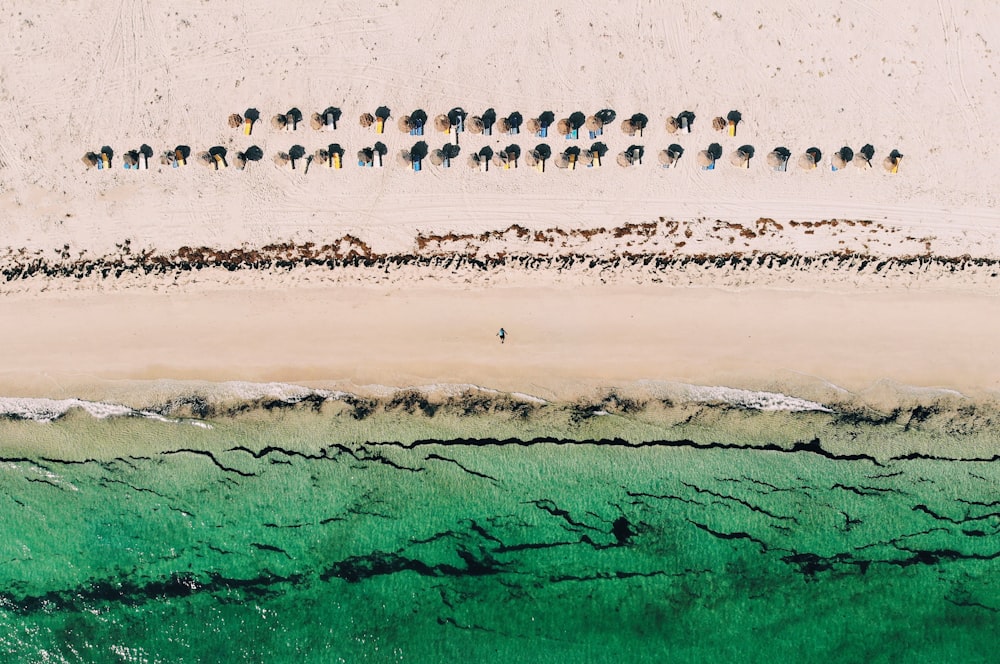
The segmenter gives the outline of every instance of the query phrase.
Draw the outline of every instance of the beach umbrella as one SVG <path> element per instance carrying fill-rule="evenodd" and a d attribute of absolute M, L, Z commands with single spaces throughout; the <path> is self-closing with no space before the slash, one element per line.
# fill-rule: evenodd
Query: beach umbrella
<path fill-rule="evenodd" d="M 501 150 L 493 155 L 492 161 L 494 165 L 499 168 L 503 166 L 507 161 L 507 155 L 505 151 Z"/>
<path fill-rule="evenodd" d="M 644 130 L 648 124 L 648 118 L 645 114 L 637 113 L 632 115 L 630 119 L 633 127 L 640 132 Z"/>
<path fill-rule="evenodd" d="M 748 153 L 741 149 L 735 151 L 731 154 L 730 161 L 732 165 L 743 168 L 748 167 L 750 156 Z"/>
<path fill-rule="evenodd" d="M 665 149 L 658 152 L 658 159 L 659 163 L 665 166 L 670 166 L 674 164 L 676 160 L 676 158 L 669 150 Z"/>
<path fill-rule="evenodd" d="M 569 160 L 567 152 L 562 152 L 558 155 L 557 155 L 553 163 L 557 168 L 564 169 L 568 168 L 569 164 Z"/>
<path fill-rule="evenodd" d="M 447 159 L 454 159 L 458 157 L 461 151 L 460 146 L 456 144 L 446 143 L 442 148 L 442 152 Z"/>
<path fill-rule="evenodd" d="M 236 113 L 234 113 L 228 116 L 228 124 L 230 128 L 237 128 L 243 125 L 243 120 L 242 116 Z"/>
<path fill-rule="evenodd" d="M 291 161 L 289 154 L 284 152 L 279 152 L 273 157 L 274 162 L 277 166 L 282 167 L 287 166 Z"/>
<path fill-rule="evenodd" d="M 160 163 L 163 165 L 169 165 L 173 163 L 175 159 L 175 155 L 174 152 L 168 150 L 163 153 L 160 158 Z"/>
<path fill-rule="evenodd" d="M 679 128 L 679 123 L 677 119 L 673 116 L 669 116 L 666 120 L 666 128 L 668 133 L 672 134 L 677 132 Z"/>
<path fill-rule="evenodd" d="M 596 115 L 592 115 L 586 118 L 585 125 L 588 131 L 598 131 L 603 128 L 604 124 Z"/>
<path fill-rule="evenodd" d="M 358 161 L 363 164 L 368 164 L 374 162 L 374 151 L 370 148 L 365 148 L 357 152 Z"/>
<path fill-rule="evenodd" d="M 711 166 L 715 160 L 712 155 L 708 150 L 703 150 L 698 152 L 697 157 L 697 164 L 702 167 Z"/>
<path fill-rule="evenodd" d="M 443 150 L 435 149 L 430 154 L 429 159 L 432 164 L 436 166 L 440 166 L 443 165 L 445 157 Z"/>
<path fill-rule="evenodd" d="M 777 168 L 784 164 L 787 159 L 788 158 L 776 151 L 771 151 L 766 158 L 766 162 L 769 166 L 773 168 Z"/>
<path fill-rule="evenodd" d="M 502 134 L 508 133 L 510 130 L 510 124 L 507 118 L 502 118 L 497 119 L 496 122 L 497 131 Z"/>
<path fill-rule="evenodd" d="M 359 122 L 361 127 L 365 128 L 369 128 L 374 124 L 375 120 L 374 116 L 368 113 L 364 113 L 360 115 Z"/>
<path fill-rule="evenodd" d="M 123 156 L 123 163 L 130 166 L 134 166 L 138 164 L 138 154 L 134 151 L 128 151 Z"/>
<path fill-rule="evenodd" d="M 466 123 L 466 127 L 470 133 L 477 134 L 483 133 L 484 129 L 484 123 L 482 118 L 478 116 L 471 116 Z"/>
<path fill-rule="evenodd" d="M 259 146 L 253 145 L 248 147 L 244 154 L 248 161 L 260 161 L 263 157 L 263 151 Z"/>
<path fill-rule="evenodd" d="M 540 160 L 536 151 L 532 150 L 525 154 L 525 162 L 527 166 L 534 168 Z"/>
<path fill-rule="evenodd" d="M 467 163 L 470 168 L 475 170 L 480 168 L 481 158 L 478 153 L 473 153 L 469 155 Z"/>
<path fill-rule="evenodd" d="M 398 126 L 399 130 L 403 133 L 409 133 L 415 126 L 409 115 L 405 115 L 400 117 L 398 121 Z"/>
<path fill-rule="evenodd" d="M 621 127 L 623 133 L 629 136 L 634 136 L 638 129 L 631 118 L 623 120 Z"/>
<path fill-rule="evenodd" d="M 593 162 L 593 153 L 589 150 L 582 150 L 577 157 L 579 164 L 585 167 L 589 165 Z"/>
<path fill-rule="evenodd" d="M 324 126 L 325 122 L 323 117 L 317 112 L 313 112 L 310 117 L 310 127 L 314 130 L 321 130 Z"/>
<path fill-rule="evenodd" d="M 816 164 L 817 162 L 814 154 L 810 152 L 807 152 L 800 156 L 798 163 L 799 167 L 804 170 L 811 170 L 816 168 Z"/>
<path fill-rule="evenodd" d="M 564 136 L 569 134 L 573 130 L 569 119 L 565 118 L 559 120 L 557 124 L 557 131 L 559 134 Z"/>
<path fill-rule="evenodd" d="M 234 163 L 237 170 L 244 170 L 247 162 L 246 156 L 244 152 L 237 152 Z"/>
<path fill-rule="evenodd" d="M 330 158 L 330 153 L 328 149 L 321 148 L 314 151 L 314 158 L 322 164 L 326 164 Z"/>
<path fill-rule="evenodd" d="M 835 169 L 840 170 L 845 168 L 849 162 L 846 162 L 843 158 L 839 153 L 835 153 L 831 160 L 832 165 Z"/>
<path fill-rule="evenodd" d="M 217 166 L 216 162 L 213 156 L 207 151 L 204 151 L 197 154 L 197 162 L 206 167 L 209 168 L 215 169 Z"/>
<path fill-rule="evenodd" d="M 82 159 L 87 168 L 91 168 L 96 166 L 99 160 L 98 156 L 93 152 L 87 152 Z"/>
<path fill-rule="evenodd" d="M 450 131 L 451 123 L 447 115 L 440 114 L 435 117 L 434 122 L 434 126 L 436 130 L 443 133 Z"/>
<path fill-rule="evenodd" d="M 724 130 L 727 126 L 727 122 L 725 118 L 720 116 L 716 117 L 712 120 L 712 126 L 716 131 L 720 131 Z"/>
<path fill-rule="evenodd" d="M 537 134 L 541 129 L 541 121 L 537 118 L 532 118 L 527 121 L 526 126 L 527 131 L 532 134 Z"/>
<path fill-rule="evenodd" d="M 620 152 L 617 157 L 616 160 L 619 166 L 624 167 L 630 167 L 632 164 L 631 156 L 626 152 Z"/>
<path fill-rule="evenodd" d="M 271 122 L 272 127 L 276 129 L 284 129 L 288 124 L 289 120 L 286 115 L 282 114 L 278 114 L 272 117 Z"/>
<path fill-rule="evenodd" d="M 411 164 L 412 160 L 410 151 L 403 149 L 397 155 L 396 159 L 397 163 L 403 166 L 407 166 Z"/>
<path fill-rule="evenodd" d="M 894 149 L 890 153 L 883 161 L 883 165 L 886 170 L 892 172 L 896 168 L 898 168 L 899 163 L 903 156 L 898 150 Z"/>

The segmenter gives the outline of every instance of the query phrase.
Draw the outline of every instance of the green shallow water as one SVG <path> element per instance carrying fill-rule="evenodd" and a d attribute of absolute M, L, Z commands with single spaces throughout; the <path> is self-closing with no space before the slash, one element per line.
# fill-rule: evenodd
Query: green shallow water
<path fill-rule="evenodd" d="M 1000 478 L 996 463 L 981 461 L 843 459 L 807 451 L 703 448 L 665 443 L 636 448 L 620 444 L 360 444 L 317 433 L 317 413 L 220 422 L 213 430 L 129 419 L 98 421 L 71 417 L 53 424 L 9 423 L 1 479 L 3 537 L 0 541 L 0 649 L 7 661 L 258 661 L 262 662 L 463 661 L 994 661 L 1000 641 Z M 43 451 L 25 452 L 24 427 L 36 427 Z M 749 437 L 765 436 L 758 418 Z M 613 418 L 598 425 L 614 431 Z"/>

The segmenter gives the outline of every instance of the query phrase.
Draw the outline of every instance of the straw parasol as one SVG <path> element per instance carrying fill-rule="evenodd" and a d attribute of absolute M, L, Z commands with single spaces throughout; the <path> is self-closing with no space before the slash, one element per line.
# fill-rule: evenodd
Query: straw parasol
<path fill-rule="evenodd" d="M 448 116 L 444 114 L 440 114 L 435 117 L 434 121 L 434 125 L 436 130 L 443 133 L 450 131 L 451 124 L 450 120 Z"/>
<path fill-rule="evenodd" d="M 246 154 L 243 152 L 237 152 L 234 163 L 237 170 L 244 170 L 246 166 L 247 162 Z"/>
<path fill-rule="evenodd" d="M 496 122 L 497 131 L 502 134 L 508 133 L 510 130 L 510 124 L 507 118 L 500 117 Z"/>
<path fill-rule="evenodd" d="M 844 169 L 851 162 L 846 161 L 839 152 L 834 154 L 831 160 L 833 167 L 838 170 Z"/>
<path fill-rule="evenodd" d="M 715 160 L 708 150 L 703 150 L 698 152 L 697 157 L 697 164 L 700 166 L 705 167 L 709 166 L 713 164 Z"/>
<path fill-rule="evenodd" d="M 741 149 L 733 152 L 730 157 L 730 163 L 737 167 L 744 168 L 748 167 L 750 156 L 748 153 Z"/>
<path fill-rule="evenodd" d="M 280 167 L 283 167 L 287 165 L 292 161 L 288 153 L 279 151 L 273 158 L 275 164 Z"/>
<path fill-rule="evenodd" d="M 508 161 L 506 152 L 501 150 L 493 155 L 492 161 L 494 165 L 499 168 L 503 166 Z"/>
<path fill-rule="evenodd" d="M 559 134 L 564 136 L 569 134 L 573 130 L 569 119 L 565 118 L 561 119 L 557 122 L 557 131 Z"/>
<path fill-rule="evenodd" d="M 776 151 L 771 151 L 766 158 L 766 162 L 770 167 L 774 168 L 778 168 L 786 161 L 785 157 Z"/>
<path fill-rule="evenodd" d="M 623 152 L 619 153 L 616 159 L 619 166 L 624 167 L 629 167 L 633 164 L 630 156 L 627 152 Z"/>
<path fill-rule="evenodd" d="M 403 166 L 409 166 L 412 162 L 411 154 L 409 150 L 403 149 L 397 155 L 396 159 L 397 163 Z"/>
<path fill-rule="evenodd" d="M 634 136 L 638 129 L 632 119 L 628 118 L 623 121 L 621 125 L 622 132 L 629 136 Z"/>
<path fill-rule="evenodd" d="M 206 167 L 214 169 L 218 166 L 213 156 L 207 151 L 204 151 L 197 154 L 197 162 Z"/>
<path fill-rule="evenodd" d="M 174 152 L 168 150 L 161 154 L 160 161 L 161 165 L 169 165 L 173 163 L 175 158 Z"/>
<path fill-rule="evenodd" d="M 666 120 L 666 129 L 668 133 L 673 134 L 677 132 L 679 128 L 679 124 L 677 120 L 674 116 L 669 116 Z"/>
<path fill-rule="evenodd" d="M 577 158 L 580 165 L 585 167 L 589 165 L 593 162 L 593 153 L 589 150 L 582 150 Z"/>
<path fill-rule="evenodd" d="M 527 131 L 531 134 L 537 134 L 541 129 L 541 121 L 537 118 L 532 118 L 527 121 L 526 126 Z"/>
<path fill-rule="evenodd" d="M 477 116 L 473 116 L 466 121 L 466 128 L 470 133 L 477 134 L 483 133 L 484 127 L 484 123 L 481 117 Z"/>
<path fill-rule="evenodd" d="M 883 161 L 883 165 L 886 170 L 891 172 L 894 168 L 898 167 L 898 165 L 903 156 L 897 149 L 893 149 Z"/>
<path fill-rule="evenodd" d="M 720 131 L 724 130 L 727 126 L 727 122 L 725 118 L 720 116 L 716 117 L 712 120 L 712 126 L 716 131 Z"/>
<path fill-rule="evenodd" d="M 798 163 L 799 167 L 804 170 L 812 170 L 816 168 L 816 160 L 813 154 L 808 151 L 799 157 Z"/>
<path fill-rule="evenodd" d="M 568 156 L 566 152 L 561 152 L 554 160 L 554 164 L 557 168 L 564 169 L 568 168 L 569 164 L 569 160 Z"/>
<path fill-rule="evenodd" d="M 481 158 L 478 153 L 471 153 L 468 158 L 468 166 L 472 169 L 480 169 Z"/>
<path fill-rule="evenodd" d="M 93 152 L 87 152 L 82 158 L 83 163 L 85 164 L 87 168 L 91 168 L 96 166 L 98 162 L 98 156 Z"/>
<path fill-rule="evenodd" d="M 271 122 L 272 127 L 276 129 L 284 129 L 288 123 L 288 119 L 286 115 L 282 114 L 278 114 L 272 117 Z"/>
<path fill-rule="evenodd" d="M 676 157 L 669 150 L 665 149 L 658 152 L 658 159 L 659 163 L 665 166 L 670 166 L 674 164 L 676 160 Z"/>
<path fill-rule="evenodd" d="M 400 117 L 398 121 L 398 126 L 399 130 L 403 133 L 409 133 L 415 126 L 409 115 L 405 115 Z"/>
<path fill-rule="evenodd" d="M 429 158 L 430 162 L 435 166 L 439 166 L 443 165 L 445 157 L 443 150 L 439 149 L 435 149 L 430 153 Z"/>
<path fill-rule="evenodd" d="M 369 113 L 364 113 L 360 115 L 359 121 L 361 128 L 368 128 L 373 125 L 375 120 L 374 116 Z"/>
<path fill-rule="evenodd" d="M 126 164 L 129 166 L 134 166 L 138 164 L 138 157 L 137 153 L 133 151 L 129 151 L 124 154 L 122 159 L 124 164 Z"/>
<path fill-rule="evenodd" d="M 234 113 L 228 116 L 228 124 L 230 128 L 237 128 L 243 125 L 243 120 L 242 116 L 237 113 Z"/>
<path fill-rule="evenodd" d="M 313 112 L 310 117 L 310 127 L 314 130 L 322 130 L 325 124 L 324 118 L 317 112 Z"/>
<path fill-rule="evenodd" d="M 532 150 L 525 153 L 525 161 L 526 165 L 532 168 L 536 166 L 539 160 L 539 157 L 536 151 Z"/>
<path fill-rule="evenodd" d="M 374 159 L 374 153 L 371 148 L 365 148 L 357 152 L 358 161 L 364 164 L 372 163 Z"/>
<path fill-rule="evenodd" d="M 591 115 L 586 118 L 585 124 L 586 128 L 590 131 L 598 131 L 602 129 L 604 124 L 596 115 Z"/>
<path fill-rule="evenodd" d="M 314 158 L 322 164 L 326 164 L 330 158 L 330 153 L 328 149 L 321 148 L 314 151 Z"/>

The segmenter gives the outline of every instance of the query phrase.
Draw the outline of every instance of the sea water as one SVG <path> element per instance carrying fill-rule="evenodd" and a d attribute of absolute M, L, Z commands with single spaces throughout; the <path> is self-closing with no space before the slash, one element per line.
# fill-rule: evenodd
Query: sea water
<path fill-rule="evenodd" d="M 1000 482 L 990 427 L 995 406 L 942 397 L 933 404 L 883 410 L 740 392 L 687 390 L 687 398 L 627 398 L 617 393 L 567 405 L 474 389 L 435 399 L 413 390 L 372 397 L 303 389 L 239 401 L 189 395 L 142 407 L 21 400 L 0 403 L 2 527 L 0 546 L 0 650 L 5 661 L 131 662 L 603 661 L 996 661 L 1000 635 Z"/>

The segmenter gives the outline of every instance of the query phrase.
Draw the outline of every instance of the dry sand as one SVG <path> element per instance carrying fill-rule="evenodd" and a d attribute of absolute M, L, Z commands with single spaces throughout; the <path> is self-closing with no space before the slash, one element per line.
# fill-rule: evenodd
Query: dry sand
<path fill-rule="evenodd" d="M 1000 4 L 988 1 L 838 1 L 781 7 L 733 0 L 674 2 L 494 4 L 470 12 L 424 2 L 215 3 L 126 1 L 69 6 L 19 4 L 0 13 L 0 99 L 10 111 L 0 118 L 0 213 L 4 224 L 0 268 L 21 257 L 102 256 L 123 243 L 160 252 L 201 245 L 224 249 L 288 241 L 326 243 L 351 233 L 377 252 L 506 253 L 617 255 L 635 252 L 672 256 L 733 252 L 854 253 L 877 256 L 1000 257 L 1000 218 L 995 191 L 983 179 L 991 170 L 991 123 L 1000 95 L 993 49 L 1000 43 Z M 998 372 L 987 334 L 1000 323 L 991 269 L 854 275 L 697 272 L 606 274 L 506 271 L 485 277 L 460 270 L 398 271 L 363 289 L 371 273 L 196 274 L 83 281 L 39 277 L 0 284 L 4 393 L 68 392 L 94 379 L 163 378 L 338 380 L 399 384 L 456 381 L 556 393 L 571 387 L 647 378 L 762 385 L 799 371 L 855 387 L 885 378 L 913 384 L 993 390 Z M 419 107 L 431 118 L 457 105 L 476 115 L 493 106 L 498 114 L 616 110 L 619 119 L 604 130 L 609 154 L 602 169 L 475 171 L 460 166 L 473 150 L 540 143 L 533 136 L 459 136 L 463 152 L 450 171 L 428 165 L 417 175 L 390 158 L 419 139 L 398 132 L 395 119 Z M 243 171 L 162 167 L 154 156 L 147 172 L 121 169 L 121 155 L 144 144 L 159 152 L 183 143 L 197 153 L 219 144 L 234 153 L 258 144 L 266 156 Z M 278 169 L 270 158 L 299 144 L 310 154 L 332 142 L 345 147 L 345 168 Z M 498 232 L 516 223 L 530 230 L 588 230 L 586 237 L 495 235 L 419 246 L 418 235 Z M 694 155 L 713 141 L 728 154 L 745 143 L 757 148 L 748 170 L 723 161 L 710 173 L 697 168 Z M 830 158 L 843 144 L 857 150 L 867 142 L 877 147 L 872 170 L 830 171 Z M 352 154 L 382 139 L 390 155 L 383 169 L 357 169 Z M 358 126 L 358 115 L 385 103 L 394 113 L 383 136 Z M 85 170 L 79 156 L 107 144 L 117 152 L 112 171 Z M 331 105 L 344 111 L 336 132 L 312 131 L 307 118 Z M 257 107 L 262 115 L 250 138 L 227 126 L 228 115 Z M 273 130 L 269 117 L 298 107 L 306 120 L 295 133 Z M 667 134 L 663 120 L 686 109 L 698 115 L 691 134 Z M 735 138 L 713 130 L 710 120 L 736 108 L 744 116 Z M 646 146 L 642 165 L 620 169 L 612 157 L 633 143 Z M 764 155 L 779 144 L 793 152 L 787 174 L 768 169 Z M 619 122 L 637 111 L 651 118 L 643 137 L 622 135 Z M 686 150 L 675 169 L 661 169 L 654 155 L 676 141 Z M 653 238 L 588 231 L 658 222 Z M 813 145 L 824 152 L 818 169 L 806 173 L 793 165 Z M 880 161 L 893 148 L 906 155 L 898 175 L 885 173 Z M 429 126 L 423 138 L 432 149 L 451 139 Z M 802 226 L 829 219 L 872 221 L 870 225 Z M 553 132 L 546 141 L 555 151 L 590 140 L 566 141 Z M 724 286 L 730 291 L 669 289 L 664 285 Z M 502 324 L 512 336 L 502 350 L 492 334 Z M 776 220 L 783 228 L 760 233 L 760 217 Z M 84 35 L 100 35 L 81 52 Z"/>

